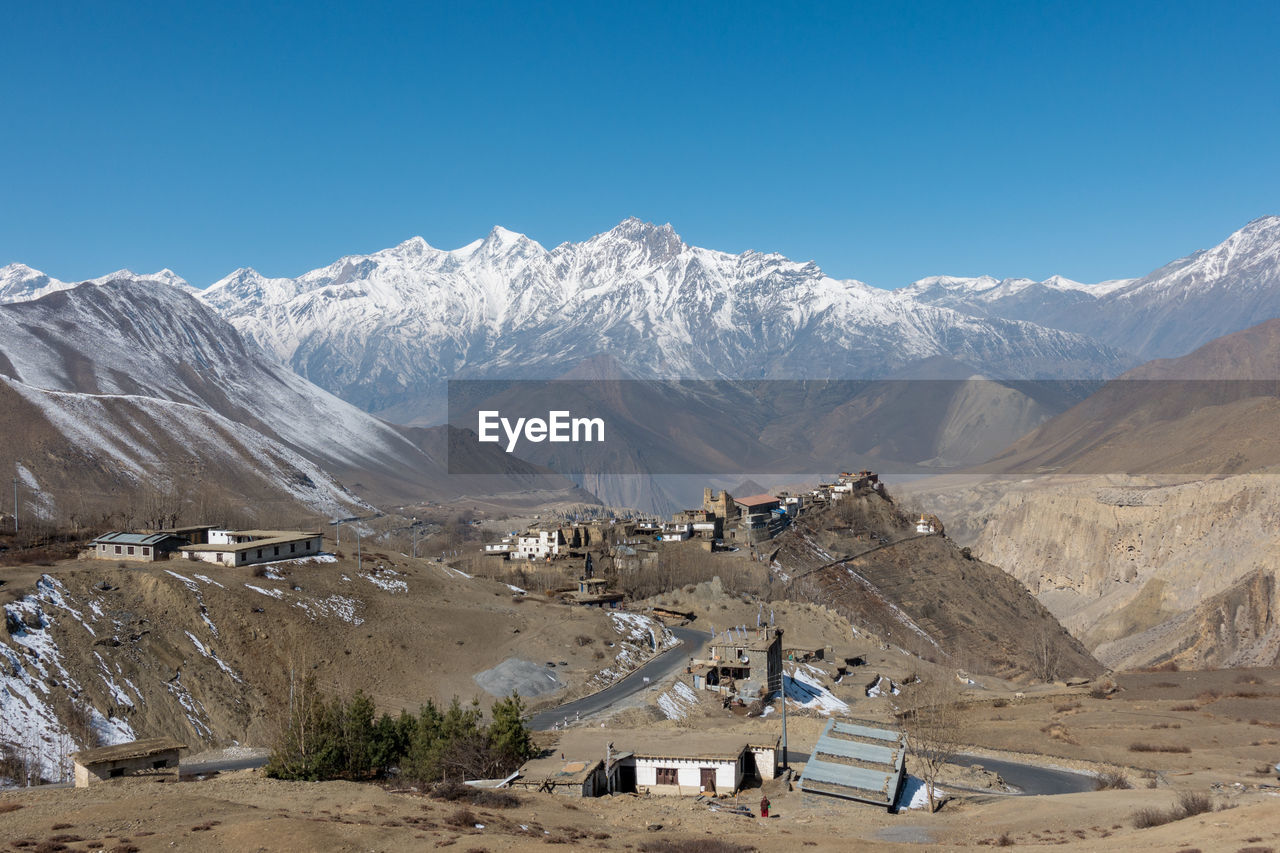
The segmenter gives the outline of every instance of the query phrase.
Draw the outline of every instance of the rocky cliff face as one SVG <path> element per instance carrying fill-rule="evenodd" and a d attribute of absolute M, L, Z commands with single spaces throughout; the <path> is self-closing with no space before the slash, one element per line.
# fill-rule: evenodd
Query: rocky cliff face
<path fill-rule="evenodd" d="M 1003 567 L 1023 583 L 1103 662 L 1112 666 L 1138 666 L 1172 660 L 1188 665 L 1215 666 L 1275 663 L 1275 643 L 1255 642 L 1273 631 L 1275 573 L 1280 565 L 1280 544 L 1272 532 L 1280 519 L 1280 477 L 1266 473 L 1169 485 L 1100 477 L 1049 485 L 1020 483 L 992 505 L 971 510 L 985 519 L 973 548 L 978 557 Z"/>

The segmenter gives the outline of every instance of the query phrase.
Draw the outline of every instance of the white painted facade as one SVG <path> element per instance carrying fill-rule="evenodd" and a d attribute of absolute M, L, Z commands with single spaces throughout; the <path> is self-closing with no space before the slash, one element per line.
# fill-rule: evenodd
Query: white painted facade
<path fill-rule="evenodd" d="M 739 787 L 743 779 L 744 765 L 742 754 L 733 760 L 728 757 L 695 759 L 653 758 L 636 755 L 634 759 L 637 790 L 647 790 L 654 794 L 681 795 L 693 795 L 703 791 L 703 770 L 714 770 L 715 793 L 731 793 Z M 666 781 L 670 776 L 670 771 L 675 771 L 676 785 Z M 659 783 L 660 776 L 665 780 Z"/>
<path fill-rule="evenodd" d="M 564 539 L 559 530 L 551 531 L 541 530 L 534 533 L 523 534 L 517 537 L 515 549 L 511 551 L 510 558 L 515 559 L 537 560 L 560 555 L 564 543 Z"/>

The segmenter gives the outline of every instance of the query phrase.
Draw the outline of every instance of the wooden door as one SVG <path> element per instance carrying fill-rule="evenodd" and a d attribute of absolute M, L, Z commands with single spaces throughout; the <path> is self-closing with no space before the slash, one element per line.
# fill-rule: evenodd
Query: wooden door
<path fill-rule="evenodd" d="M 703 790 L 707 793 L 716 793 L 716 770 L 713 768 L 700 768 L 700 783 Z"/>

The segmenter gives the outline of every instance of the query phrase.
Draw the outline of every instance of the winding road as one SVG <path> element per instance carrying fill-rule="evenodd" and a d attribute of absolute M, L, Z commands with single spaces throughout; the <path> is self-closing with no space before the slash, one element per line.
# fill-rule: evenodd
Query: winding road
<path fill-rule="evenodd" d="M 626 698 L 666 678 L 684 666 L 690 657 L 697 657 L 701 648 L 710 638 L 710 633 L 683 627 L 671 627 L 671 631 L 680 640 L 680 644 L 655 657 L 624 678 L 612 685 L 591 695 L 533 714 L 529 719 L 529 727 L 535 730 L 549 730 L 555 724 L 567 719 L 571 721 L 598 713 L 611 707 Z"/>
<path fill-rule="evenodd" d="M 1043 795 L 1088 792 L 1096 789 L 1096 779 L 1086 774 L 962 753 L 956 755 L 951 763 L 962 766 L 977 765 L 988 771 L 998 773 L 1006 783 L 1019 789 L 1022 795 Z"/>

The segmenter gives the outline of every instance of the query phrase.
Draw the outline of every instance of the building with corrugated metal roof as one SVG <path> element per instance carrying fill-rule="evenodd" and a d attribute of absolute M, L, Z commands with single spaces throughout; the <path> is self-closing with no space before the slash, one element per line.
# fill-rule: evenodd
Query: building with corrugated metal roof
<path fill-rule="evenodd" d="M 148 534 L 114 531 L 98 537 L 91 542 L 93 558 L 142 562 L 150 562 L 169 558 L 169 554 L 186 544 L 187 540 L 174 534 L 165 532 Z"/>
<path fill-rule="evenodd" d="M 903 732 L 869 724 L 833 720 L 828 721 L 803 771 L 800 787 L 803 791 L 839 797 L 893 809 L 900 795 L 905 777 L 906 736 Z"/>

